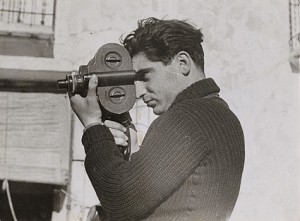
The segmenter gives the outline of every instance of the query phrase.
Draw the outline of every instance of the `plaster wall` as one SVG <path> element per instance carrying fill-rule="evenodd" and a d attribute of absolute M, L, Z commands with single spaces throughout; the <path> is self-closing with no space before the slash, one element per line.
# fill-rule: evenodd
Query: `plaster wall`
<path fill-rule="evenodd" d="M 236 221 L 262 221 L 266 220 L 287 221 L 293 221 L 300 220 L 300 178 L 300 138 L 298 134 L 300 130 L 299 75 L 292 74 L 288 61 L 289 50 L 288 41 L 289 36 L 288 1 L 276 0 L 236 0 L 230 1 L 222 0 L 200 1 L 184 0 L 139 0 L 107 1 L 103 0 L 91 1 L 70 0 L 57 2 L 57 12 L 55 38 L 54 59 L 40 58 L 0 56 L 0 67 L 17 69 L 70 70 L 76 69 L 79 65 L 87 63 L 101 45 L 111 42 L 118 42 L 121 35 L 127 33 L 136 27 L 136 21 L 149 16 L 184 19 L 188 19 L 203 31 L 207 77 L 213 77 L 221 88 L 221 95 L 229 104 L 231 108 L 239 118 L 244 129 L 246 144 L 246 160 L 240 195 L 231 220 Z M 97 199 L 85 174 L 83 166 L 84 153 L 80 142 L 82 131 L 80 123 L 74 117 L 73 144 L 73 153 L 71 191 L 65 206 L 60 214 L 53 214 L 53 220 L 85 220 L 88 207 L 97 203 Z M 154 116 L 140 103 L 133 111 L 134 120 L 139 123 L 139 130 L 142 136 Z"/>

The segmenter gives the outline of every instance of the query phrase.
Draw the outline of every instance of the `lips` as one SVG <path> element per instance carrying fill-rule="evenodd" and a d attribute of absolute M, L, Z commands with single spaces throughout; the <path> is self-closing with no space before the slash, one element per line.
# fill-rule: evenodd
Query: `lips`
<path fill-rule="evenodd" d="M 144 101 L 148 107 L 154 107 L 155 105 L 155 101 L 154 100 L 150 100 L 148 101 Z"/>

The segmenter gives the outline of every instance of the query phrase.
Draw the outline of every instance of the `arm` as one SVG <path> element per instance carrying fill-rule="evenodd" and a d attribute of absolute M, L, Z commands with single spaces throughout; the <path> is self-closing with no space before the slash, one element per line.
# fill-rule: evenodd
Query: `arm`
<path fill-rule="evenodd" d="M 102 123 L 101 118 L 102 114 L 99 107 L 96 92 L 97 78 L 92 77 L 89 83 L 89 89 L 88 96 L 84 98 L 77 96 L 70 97 L 71 103 L 73 109 L 83 124 L 87 128 L 84 133 L 82 140 L 86 153 L 85 167 L 88 175 L 106 213 L 114 219 L 121 220 L 134 220 L 148 215 L 177 189 L 192 172 L 201 160 L 205 157 L 208 152 L 208 148 L 207 139 L 202 139 L 205 134 L 206 128 L 200 128 L 194 132 L 195 124 L 195 120 L 184 110 L 178 112 L 170 111 L 157 119 L 149 129 L 140 151 L 134 154 L 131 161 L 124 160 L 122 155 L 118 149 L 113 136 L 109 129 Z"/>
<path fill-rule="evenodd" d="M 195 134 L 191 126 L 193 124 L 192 119 L 185 118 L 173 112 L 155 121 L 149 130 L 146 136 L 140 151 L 135 154 L 130 162 L 124 161 L 116 148 L 113 137 L 105 126 L 95 126 L 87 130 L 84 135 L 82 140 L 87 154 L 85 164 L 87 172 L 106 213 L 112 217 L 121 220 L 134 220 L 148 215 L 168 197 L 174 191 L 179 188 L 182 183 L 188 177 L 198 164 L 201 159 L 205 157 L 208 151 L 199 134 Z"/>

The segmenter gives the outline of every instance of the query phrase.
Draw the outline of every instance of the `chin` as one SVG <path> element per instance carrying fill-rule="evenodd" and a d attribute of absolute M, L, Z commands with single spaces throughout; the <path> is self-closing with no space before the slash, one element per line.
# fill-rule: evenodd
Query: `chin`
<path fill-rule="evenodd" d="M 156 115 L 160 115 L 162 113 L 155 111 L 153 108 L 153 113 Z"/>
<path fill-rule="evenodd" d="M 156 106 L 156 107 L 153 108 L 153 113 L 156 115 L 160 115 L 164 113 L 166 111 L 162 109 Z"/>

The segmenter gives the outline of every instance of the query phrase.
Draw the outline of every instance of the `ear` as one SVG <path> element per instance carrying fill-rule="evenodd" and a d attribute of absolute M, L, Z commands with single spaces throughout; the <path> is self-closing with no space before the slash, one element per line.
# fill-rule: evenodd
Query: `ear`
<path fill-rule="evenodd" d="M 179 51 L 175 57 L 177 62 L 178 67 L 178 71 L 185 76 L 189 75 L 191 67 L 192 61 L 191 57 L 190 57 L 189 53 L 188 53 L 184 51 Z"/>

